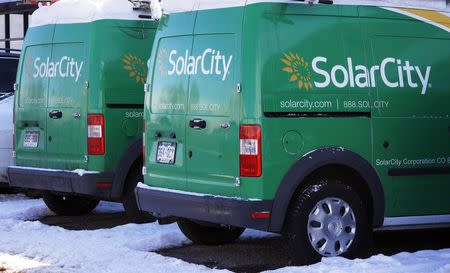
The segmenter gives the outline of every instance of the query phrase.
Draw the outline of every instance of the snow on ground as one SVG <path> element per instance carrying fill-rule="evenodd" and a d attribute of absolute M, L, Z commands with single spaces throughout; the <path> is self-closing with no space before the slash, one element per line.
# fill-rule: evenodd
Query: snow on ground
<path fill-rule="evenodd" d="M 336 258 L 326 258 L 320 263 L 314 265 L 301 267 L 288 267 L 272 271 L 274 273 L 347 273 L 351 272 L 360 273 L 450 273 L 450 249 L 434 251 L 429 250 L 412 253 L 402 253 L 389 257 L 380 254 L 365 260 L 358 259 L 356 260 L 350 260 L 338 257 Z"/>
<path fill-rule="evenodd" d="M 176 225 L 164 226 L 159 226 L 155 223 L 142 225 L 130 224 L 109 229 L 90 231 L 71 231 L 58 227 L 48 226 L 36 221 L 24 221 L 33 220 L 51 213 L 45 206 L 42 200 L 32 200 L 19 196 L 13 198 L 0 195 L 0 272 L 2 272 L 2 267 L 13 272 L 19 271 L 24 272 L 143 272 L 147 271 L 156 272 L 174 272 L 182 268 L 184 272 L 202 272 L 211 270 L 203 266 L 189 264 L 173 258 L 164 257 L 150 251 L 172 246 L 179 246 L 188 241 L 179 231 Z M 97 212 L 110 212 L 121 210 L 121 206 L 116 204 L 102 202 Z"/>
<path fill-rule="evenodd" d="M 35 219 L 52 214 L 41 200 L 32 200 L 20 195 L 0 195 L 0 272 L 56 272 L 60 273 L 69 272 L 212 272 L 220 270 L 213 270 L 200 265 L 190 264 L 174 258 L 168 258 L 152 252 L 159 249 L 183 245 L 190 242 L 181 233 L 176 225 L 160 226 L 155 223 L 139 225 L 130 224 L 109 229 L 103 229 L 91 231 L 71 231 L 58 227 L 44 225 Z M 346 273 L 350 272 L 375 273 L 450 273 L 450 249 L 436 251 L 422 251 L 415 253 L 401 253 L 390 257 L 378 255 L 365 260 L 356 260 L 352 261 L 341 258 L 329 258 L 318 264 L 305 267 L 287 267 L 274 271 L 278 273 L 292 272 L 297 273 Z M 95 213 L 107 213 L 123 211 L 122 205 L 108 202 L 101 202 Z M 276 235 L 254 231 L 245 231 L 243 238 L 254 238 L 272 236 Z"/>

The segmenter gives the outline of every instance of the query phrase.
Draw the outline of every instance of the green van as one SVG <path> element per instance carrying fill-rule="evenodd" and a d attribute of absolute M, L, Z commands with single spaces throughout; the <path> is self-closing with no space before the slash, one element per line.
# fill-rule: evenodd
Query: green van
<path fill-rule="evenodd" d="M 172 11 L 167 7 L 158 29 L 150 61 L 144 108 L 145 184 L 139 183 L 136 192 L 139 208 L 160 218 L 176 219 L 183 233 L 194 242 L 212 244 L 231 242 L 239 237 L 245 227 L 285 234 L 294 262 L 300 264 L 316 262 L 325 256 L 362 257 L 369 254 L 372 230 L 450 225 L 450 4 L 444 0 L 408 1 L 408 6 L 399 1 L 386 1 L 387 6 L 370 5 L 378 1 L 287 1 L 230 0 L 226 1 L 184 1 Z"/>
<path fill-rule="evenodd" d="M 158 23 L 142 10 L 135 10 L 129 1 L 121 0 L 114 7 L 98 5 L 102 1 L 61 1 L 48 7 L 42 6 L 33 14 L 30 28 L 25 39 L 17 77 L 15 104 L 15 166 L 11 166 L 8 171 L 11 185 L 17 187 L 42 190 L 45 204 L 55 213 L 61 215 L 76 215 L 88 213 L 94 209 L 100 200 L 109 200 L 123 202 L 126 210 L 131 216 L 139 216 L 133 190 L 137 182 L 142 180 L 142 123 L 144 94 L 143 89 L 146 79 L 147 63 Z"/>

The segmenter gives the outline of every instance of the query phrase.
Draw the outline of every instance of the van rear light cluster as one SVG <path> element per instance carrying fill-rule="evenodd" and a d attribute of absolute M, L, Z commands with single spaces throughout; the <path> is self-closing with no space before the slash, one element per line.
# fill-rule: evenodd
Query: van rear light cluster
<path fill-rule="evenodd" d="M 103 155 L 105 152 L 105 142 L 104 129 L 105 125 L 104 120 L 104 116 L 101 114 L 88 114 L 88 153 L 91 155 Z"/>
<path fill-rule="evenodd" d="M 240 176 L 245 177 L 258 177 L 262 175 L 261 135 L 261 130 L 260 126 L 256 125 L 241 125 L 240 128 Z"/>
<path fill-rule="evenodd" d="M 255 212 L 251 214 L 251 218 L 254 220 L 261 219 L 270 219 L 271 215 L 271 213 L 267 211 L 263 211 L 265 212 Z"/>

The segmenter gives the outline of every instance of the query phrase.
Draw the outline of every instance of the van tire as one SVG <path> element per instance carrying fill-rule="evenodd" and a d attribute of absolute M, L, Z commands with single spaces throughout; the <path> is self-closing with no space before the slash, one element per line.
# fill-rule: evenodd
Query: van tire
<path fill-rule="evenodd" d="M 52 193 L 43 193 L 43 199 L 48 208 L 56 214 L 60 216 L 77 216 L 87 214 L 93 211 L 97 206 L 100 200 L 96 200 L 83 197 L 75 196 L 71 196 L 57 195 Z"/>
<path fill-rule="evenodd" d="M 143 176 L 139 167 L 134 167 L 130 172 L 127 177 L 125 184 L 122 200 L 123 205 L 127 216 L 129 220 L 134 223 L 146 223 L 155 222 L 156 218 L 151 215 L 150 213 L 139 210 L 137 203 L 136 197 L 134 191 L 138 183 L 143 181 Z"/>
<path fill-rule="evenodd" d="M 218 245 L 230 243 L 238 239 L 244 231 L 246 229 L 242 228 L 229 226 L 225 227 L 219 225 L 213 224 L 202 224 L 186 219 L 179 219 L 177 222 L 178 225 L 183 234 L 195 244 L 210 245 Z"/>
<path fill-rule="evenodd" d="M 372 231 L 368 220 L 370 216 L 365 209 L 362 201 L 356 192 L 352 190 L 350 186 L 343 184 L 340 181 L 321 179 L 309 186 L 293 199 L 286 221 L 284 236 L 287 241 L 290 257 L 295 265 L 306 265 L 320 262 L 322 257 L 327 256 L 340 256 L 348 258 L 365 258 L 370 255 L 370 251 L 372 239 Z M 330 205 L 336 205 L 335 213 L 329 210 Z M 351 242 L 348 246 L 341 246 L 341 242 Z M 310 238 L 316 238 L 314 247 Z M 325 231 L 315 228 L 326 226 Z M 323 219 L 322 222 L 315 221 L 315 216 L 319 219 Z M 330 245 L 331 251 L 327 251 L 326 245 Z"/>

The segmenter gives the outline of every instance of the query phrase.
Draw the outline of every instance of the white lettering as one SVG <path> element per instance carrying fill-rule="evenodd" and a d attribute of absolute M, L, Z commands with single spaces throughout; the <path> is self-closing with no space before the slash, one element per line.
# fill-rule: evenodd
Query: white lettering
<path fill-rule="evenodd" d="M 331 73 L 331 78 L 334 85 L 338 88 L 343 88 L 347 86 L 349 81 L 348 73 L 344 66 L 338 65 L 337 65 L 333 67 Z M 337 71 L 341 71 L 343 75 L 343 81 L 341 82 L 340 83 L 337 79 L 337 74 L 336 76 Z"/>
<path fill-rule="evenodd" d="M 312 64 L 313 71 L 320 75 L 324 76 L 325 80 L 322 82 L 317 82 L 315 81 L 314 83 L 317 88 L 324 88 L 329 86 L 330 84 L 330 75 L 324 70 L 318 68 L 317 63 L 320 62 L 327 63 L 327 58 L 323 57 L 317 57 L 313 59 Z"/>
<path fill-rule="evenodd" d="M 206 48 L 200 55 L 196 56 L 191 55 L 189 51 L 190 50 L 186 50 L 184 56 L 177 56 L 177 50 L 172 50 L 169 55 L 169 63 L 172 68 L 168 71 L 168 75 L 172 75 L 176 73 L 178 75 L 194 75 L 201 73 L 204 75 L 211 75 L 220 76 L 221 80 L 224 82 L 230 73 L 231 66 L 233 57 L 232 55 L 226 56 L 225 54 L 221 54 L 221 50 L 214 50 L 210 48 Z"/>
<path fill-rule="evenodd" d="M 385 85 L 391 88 L 396 88 L 400 85 L 399 84 L 398 82 L 391 82 L 387 79 L 386 72 L 386 65 L 389 63 L 394 63 L 395 65 L 396 60 L 393 58 L 387 58 L 383 60 L 381 64 L 381 68 L 380 73 L 381 73 L 381 77 Z"/>
<path fill-rule="evenodd" d="M 415 69 L 422 84 L 422 90 L 421 94 L 424 95 L 425 95 L 427 90 L 429 78 L 430 77 L 431 67 L 429 66 L 427 66 L 425 74 L 425 76 L 424 77 L 421 71 L 420 72 L 420 67 L 416 66 L 415 65 Z"/>
<path fill-rule="evenodd" d="M 176 65 L 175 61 L 172 60 L 172 56 L 177 54 L 177 51 L 176 50 L 172 50 L 170 53 L 169 58 L 169 62 L 172 66 L 172 70 L 168 71 L 168 75 L 173 75 L 175 73 Z"/>
<path fill-rule="evenodd" d="M 369 71 L 366 67 L 361 65 L 357 65 L 356 67 L 356 71 L 362 71 L 362 73 L 358 73 L 355 78 L 356 85 L 360 88 L 366 88 L 370 86 L 369 81 Z M 365 81 L 362 81 L 363 80 Z"/>
<path fill-rule="evenodd" d="M 50 57 L 47 57 L 45 62 L 41 62 L 41 58 L 37 57 L 34 61 L 33 65 L 35 70 L 33 74 L 34 78 L 38 77 L 43 78 L 54 78 L 58 77 L 65 78 L 75 78 L 75 82 L 79 82 L 78 81 L 82 72 L 82 68 L 84 63 L 83 61 L 79 62 L 75 61 L 75 59 L 66 56 L 62 56 L 60 60 L 56 62 L 50 61 Z"/>
<path fill-rule="evenodd" d="M 35 73 L 33 73 L 33 77 L 35 78 L 39 76 L 39 70 L 40 72 L 39 68 L 40 69 L 38 64 L 37 64 L 40 60 L 39 56 L 38 58 L 35 59 L 34 62 Z"/>
<path fill-rule="evenodd" d="M 326 64 L 328 60 L 326 57 L 319 56 L 314 58 L 311 64 L 313 72 L 323 77 L 322 81 L 313 81 L 316 88 L 327 88 L 331 83 L 337 88 L 356 87 L 361 88 L 376 87 L 378 77 L 384 85 L 390 88 L 404 88 L 405 86 L 411 88 L 418 88 L 419 84 L 413 81 L 415 75 L 420 80 L 421 88 L 421 94 L 425 95 L 429 86 L 431 70 L 431 66 L 427 66 L 424 71 L 418 66 L 411 65 L 409 61 L 404 61 L 391 57 L 386 58 L 382 60 L 380 65 L 375 65 L 367 67 L 361 64 L 354 66 L 352 58 L 347 57 L 347 67 L 338 64 L 331 67 L 331 72 L 319 67 L 320 62 Z M 388 77 L 393 70 L 394 79 Z M 387 66 L 391 64 L 395 66 L 388 70 Z M 398 78 L 394 81 L 396 73 Z"/>

